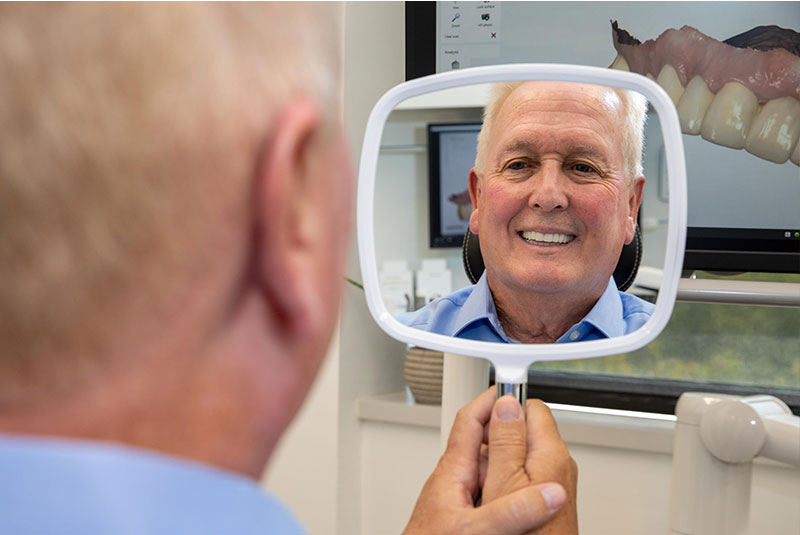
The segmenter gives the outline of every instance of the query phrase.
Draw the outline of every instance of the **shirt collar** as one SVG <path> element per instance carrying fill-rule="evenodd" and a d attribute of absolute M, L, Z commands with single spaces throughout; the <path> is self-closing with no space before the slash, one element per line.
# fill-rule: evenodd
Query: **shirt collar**
<path fill-rule="evenodd" d="M 584 337 L 594 328 L 608 338 L 625 335 L 625 328 L 622 303 L 614 278 L 610 277 L 606 289 L 590 311 L 581 321 L 568 330 L 558 339 L 556 343 L 578 341 Z M 482 321 L 489 325 L 494 332 L 507 343 L 521 343 L 506 335 L 500 323 L 488 283 L 486 272 L 484 272 L 459 311 L 455 321 L 453 336 L 458 337 L 460 333 L 473 324 Z"/>
<path fill-rule="evenodd" d="M 501 338 L 508 343 L 519 343 L 518 341 L 507 336 L 504 332 L 499 320 L 493 298 L 488 283 L 485 270 L 478 282 L 474 286 L 472 291 L 460 309 L 455 319 L 453 336 L 458 337 L 460 333 L 470 326 L 478 322 L 483 321 Z"/>
<path fill-rule="evenodd" d="M 578 323 L 567 331 L 557 342 L 566 341 L 579 341 L 593 328 L 609 338 L 625 335 L 625 324 L 623 316 L 623 305 L 614 279 L 611 276 L 604 292 L 587 315 Z M 569 335 L 577 330 L 579 335 L 570 340 Z"/>

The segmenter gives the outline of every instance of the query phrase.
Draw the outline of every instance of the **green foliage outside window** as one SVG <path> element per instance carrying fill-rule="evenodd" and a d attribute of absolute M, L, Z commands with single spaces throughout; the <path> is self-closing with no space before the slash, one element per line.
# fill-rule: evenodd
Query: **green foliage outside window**
<path fill-rule="evenodd" d="M 563 371 L 704 382 L 727 383 L 787 388 L 800 390 L 800 308 L 729 305 L 677 302 L 670 321 L 661 335 L 647 346 L 633 353 L 578 361 L 553 362 L 536 364 L 534 369 Z M 777 282 L 800 283 L 800 276 L 793 274 L 745 274 L 728 278 Z M 698 278 L 719 278 L 708 274 L 698 274 Z"/>

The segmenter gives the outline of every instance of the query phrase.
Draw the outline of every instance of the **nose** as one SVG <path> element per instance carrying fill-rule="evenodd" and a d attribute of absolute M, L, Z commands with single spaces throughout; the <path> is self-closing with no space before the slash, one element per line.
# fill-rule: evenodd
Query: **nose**
<path fill-rule="evenodd" d="M 529 207 L 535 210 L 541 210 L 548 212 L 555 210 L 562 210 L 567 208 L 569 203 L 567 192 L 567 188 L 570 180 L 564 174 L 560 162 L 552 161 L 545 161 L 541 165 L 537 173 L 530 182 L 532 188 L 529 196 L 528 203 Z"/>

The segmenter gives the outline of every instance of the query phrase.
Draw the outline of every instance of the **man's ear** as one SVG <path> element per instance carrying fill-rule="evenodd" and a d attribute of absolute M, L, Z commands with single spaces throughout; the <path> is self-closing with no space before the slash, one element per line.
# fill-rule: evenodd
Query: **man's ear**
<path fill-rule="evenodd" d="M 255 236 L 257 280 L 267 309 L 276 323 L 273 327 L 275 331 L 293 340 L 313 332 L 320 319 L 315 290 L 319 273 L 323 268 L 315 262 L 315 242 L 313 235 L 319 215 L 314 204 L 313 188 L 317 187 L 313 174 L 314 144 L 323 127 L 321 115 L 317 105 L 307 99 L 298 99 L 285 107 L 274 122 L 273 130 L 262 152 L 260 166 L 256 175 Z"/>
<path fill-rule="evenodd" d="M 468 186 L 472 207 L 472 211 L 470 215 L 469 228 L 472 233 L 478 235 L 479 231 L 479 199 L 481 192 L 479 178 L 474 168 L 472 168 L 469 173 L 468 180 Z"/>
<path fill-rule="evenodd" d="M 633 241 L 635 234 L 635 229 L 640 205 L 642 201 L 643 189 L 645 182 L 644 176 L 640 176 L 635 179 L 629 187 L 628 212 L 628 217 L 626 225 L 625 245 L 629 244 Z"/>

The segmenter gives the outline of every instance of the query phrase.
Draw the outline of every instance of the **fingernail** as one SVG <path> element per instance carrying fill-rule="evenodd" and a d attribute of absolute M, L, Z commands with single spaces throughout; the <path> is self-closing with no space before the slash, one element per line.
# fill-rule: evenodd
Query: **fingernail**
<path fill-rule="evenodd" d="M 552 511 L 558 509 L 565 503 L 567 496 L 565 491 L 561 485 L 551 483 L 541 485 L 540 491 L 549 511 Z"/>
<path fill-rule="evenodd" d="M 506 395 L 497 400 L 495 410 L 495 414 L 498 419 L 502 421 L 513 421 L 521 419 L 522 415 L 522 411 L 520 403 L 511 395 Z"/>

